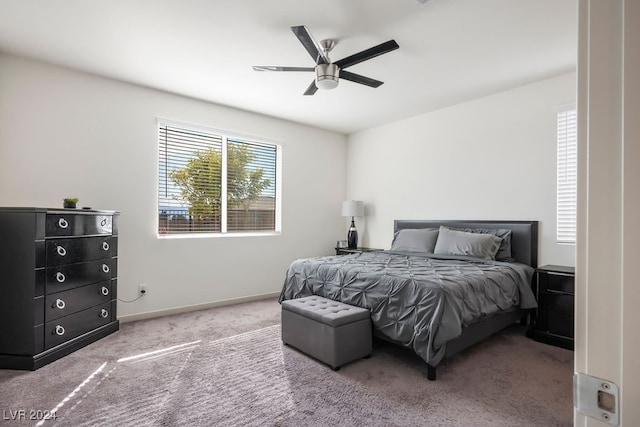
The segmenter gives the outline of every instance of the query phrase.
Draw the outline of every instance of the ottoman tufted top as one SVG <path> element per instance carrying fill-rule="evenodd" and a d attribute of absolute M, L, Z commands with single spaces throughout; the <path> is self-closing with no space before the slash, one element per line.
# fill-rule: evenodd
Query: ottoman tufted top
<path fill-rule="evenodd" d="M 369 318 L 370 314 L 369 310 L 364 308 L 353 306 L 347 304 L 322 297 L 315 295 L 296 299 L 288 300 L 282 302 L 282 309 L 296 313 L 300 315 L 334 327 Z"/>

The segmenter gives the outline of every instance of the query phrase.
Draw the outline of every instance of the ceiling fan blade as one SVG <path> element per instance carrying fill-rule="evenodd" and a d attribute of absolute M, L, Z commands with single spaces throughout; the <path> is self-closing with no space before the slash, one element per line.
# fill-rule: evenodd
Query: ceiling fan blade
<path fill-rule="evenodd" d="M 312 36 L 308 29 L 304 26 L 294 26 L 290 28 L 296 36 L 300 41 L 311 56 L 316 64 L 328 64 L 329 60 L 325 54 L 322 48 L 315 40 Z"/>
<path fill-rule="evenodd" d="M 314 95 L 318 89 L 315 83 L 315 78 L 311 83 L 307 89 L 304 93 L 304 95 Z"/>
<path fill-rule="evenodd" d="M 373 79 L 357 74 L 342 70 L 341 70 L 339 75 L 340 79 L 343 79 L 358 83 L 375 88 L 376 88 L 383 84 L 384 82 Z"/>
<path fill-rule="evenodd" d="M 335 62 L 336 65 L 342 69 L 349 67 L 364 61 L 389 52 L 399 48 L 399 45 L 393 40 L 389 40 L 389 41 L 365 50 L 342 59 Z"/>
<path fill-rule="evenodd" d="M 253 70 L 258 71 L 311 71 L 315 71 L 315 68 L 311 67 L 297 67 L 277 66 L 252 66 Z"/>

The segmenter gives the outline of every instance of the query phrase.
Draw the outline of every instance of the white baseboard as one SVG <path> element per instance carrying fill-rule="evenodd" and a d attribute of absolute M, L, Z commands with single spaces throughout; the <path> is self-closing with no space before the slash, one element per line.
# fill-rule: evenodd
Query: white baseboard
<path fill-rule="evenodd" d="M 148 319 L 170 315 L 194 311 L 248 302 L 278 297 L 281 293 L 279 292 L 274 292 L 244 297 L 230 299 L 199 304 L 178 307 L 162 310 L 119 316 L 118 319 L 121 323 L 125 323 L 140 320 Z"/>

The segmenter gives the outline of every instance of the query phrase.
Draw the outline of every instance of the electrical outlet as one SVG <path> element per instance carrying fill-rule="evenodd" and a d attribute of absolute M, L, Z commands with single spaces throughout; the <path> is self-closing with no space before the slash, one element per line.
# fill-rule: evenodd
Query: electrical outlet
<path fill-rule="evenodd" d="M 139 294 L 142 295 L 146 294 L 147 290 L 147 285 L 145 284 L 140 284 L 138 287 Z"/>

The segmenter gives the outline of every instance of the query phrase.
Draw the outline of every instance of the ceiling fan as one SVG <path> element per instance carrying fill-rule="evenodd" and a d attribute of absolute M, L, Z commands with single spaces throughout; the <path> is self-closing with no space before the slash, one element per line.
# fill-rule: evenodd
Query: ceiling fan
<path fill-rule="evenodd" d="M 314 95 L 318 88 L 332 89 L 338 86 L 340 78 L 375 88 L 379 87 L 383 82 L 344 70 L 346 68 L 399 48 L 394 39 L 333 62 L 329 58 L 329 53 L 335 45 L 335 40 L 323 40 L 318 44 L 305 26 L 294 26 L 290 28 L 314 60 L 315 67 L 260 66 L 253 66 L 254 71 L 297 71 L 310 72 L 315 71 L 316 76 L 303 95 Z"/>

